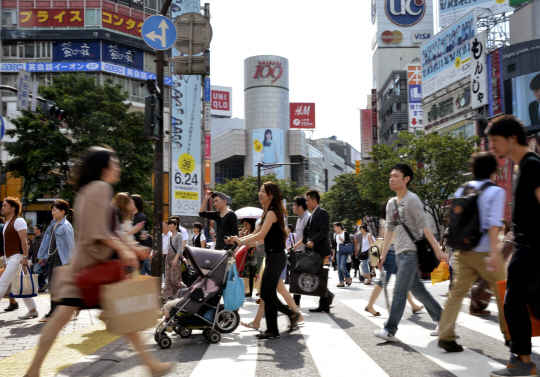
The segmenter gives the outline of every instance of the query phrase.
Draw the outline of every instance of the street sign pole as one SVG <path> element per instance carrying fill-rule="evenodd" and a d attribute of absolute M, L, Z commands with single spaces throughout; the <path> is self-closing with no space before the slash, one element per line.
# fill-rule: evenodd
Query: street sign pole
<path fill-rule="evenodd" d="M 153 249 L 154 251 L 151 266 L 151 275 L 161 279 L 164 261 L 163 259 L 162 244 L 163 200 L 163 143 L 164 127 L 160 127 L 158 139 L 155 141 L 154 164 L 154 197 L 153 220 Z M 162 97 L 159 102 L 160 110 L 160 114 L 163 114 L 164 82 L 164 75 L 165 55 L 164 50 L 159 49 L 156 55 L 156 78 L 159 91 L 158 96 Z M 161 15 L 166 16 L 168 10 L 171 4 L 172 0 L 165 0 L 161 10 Z M 163 116 L 163 125 L 165 124 Z"/>

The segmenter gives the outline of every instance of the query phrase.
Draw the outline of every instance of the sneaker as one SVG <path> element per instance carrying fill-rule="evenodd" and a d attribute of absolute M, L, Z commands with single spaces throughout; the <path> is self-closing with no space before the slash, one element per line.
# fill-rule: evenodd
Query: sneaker
<path fill-rule="evenodd" d="M 440 328 L 439 327 L 439 323 L 437 323 L 436 329 L 434 331 L 430 332 L 430 335 L 433 336 L 439 336 L 439 332 Z"/>
<path fill-rule="evenodd" d="M 18 316 L 19 319 L 23 320 L 33 318 L 37 318 L 39 314 L 37 311 L 37 310 L 32 312 L 30 311 L 24 315 L 22 316 Z"/>
<path fill-rule="evenodd" d="M 395 342 L 396 340 L 395 335 L 391 335 L 387 330 L 383 329 L 378 329 L 373 331 L 375 336 L 385 340 L 385 341 L 390 342 Z"/>
<path fill-rule="evenodd" d="M 533 363 L 525 363 L 520 360 L 512 354 L 506 368 L 501 370 L 491 372 L 490 377 L 513 376 L 519 376 L 517 377 L 526 376 L 537 376 L 536 365 Z"/>
<path fill-rule="evenodd" d="M 9 312 L 19 309 L 19 307 L 18 303 L 13 304 L 11 303 L 10 302 L 9 306 L 4 309 L 5 312 Z"/>
<path fill-rule="evenodd" d="M 463 347 L 455 342 L 455 340 L 451 341 L 438 340 L 438 347 L 443 349 L 448 352 L 461 352 L 463 351 Z"/>

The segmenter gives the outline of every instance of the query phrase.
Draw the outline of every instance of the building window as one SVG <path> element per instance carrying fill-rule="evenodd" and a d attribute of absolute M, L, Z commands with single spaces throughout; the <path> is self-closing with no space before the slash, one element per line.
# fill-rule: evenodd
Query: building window
<path fill-rule="evenodd" d="M 85 12 L 85 17 L 86 21 L 85 22 L 86 26 L 101 26 L 101 10 L 99 9 L 86 9 Z"/>
<path fill-rule="evenodd" d="M 5 41 L 4 42 L 2 48 L 2 57 L 5 58 L 17 58 L 18 54 L 17 53 L 17 42 Z"/>
<path fill-rule="evenodd" d="M 2 85 L 10 86 L 16 88 L 17 88 L 17 74 L 2 74 Z M 9 91 L 3 91 L 1 92 L 2 96 L 16 96 L 16 93 Z"/>
<path fill-rule="evenodd" d="M 241 164 L 225 163 L 216 163 L 215 166 L 215 183 L 224 184 L 228 180 L 243 177 L 244 175 L 244 167 L 243 163 Z"/>
<path fill-rule="evenodd" d="M 15 10 L 5 9 L 3 10 L 2 11 L 2 24 L 1 24 L 3 28 L 12 28 L 17 26 L 17 11 Z"/>
<path fill-rule="evenodd" d="M 51 42 L 37 42 L 35 43 L 36 47 L 36 58 L 51 58 Z"/>
<path fill-rule="evenodd" d="M 156 63 L 154 60 L 156 59 L 156 55 L 148 52 L 144 52 L 144 67 L 145 71 L 154 72 L 156 72 Z"/>

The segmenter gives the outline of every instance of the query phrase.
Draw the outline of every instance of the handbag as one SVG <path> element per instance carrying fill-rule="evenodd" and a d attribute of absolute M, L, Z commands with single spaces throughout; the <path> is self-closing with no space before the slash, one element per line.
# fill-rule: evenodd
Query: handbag
<path fill-rule="evenodd" d="M 11 287 L 11 291 L 8 297 L 17 298 L 27 298 L 34 297 L 38 296 L 38 278 L 37 274 L 33 274 L 30 268 L 27 265 L 27 269 L 29 272 L 29 274 L 25 274 L 23 270 L 23 266 L 20 264 L 17 274 L 12 276 Z"/>
<path fill-rule="evenodd" d="M 405 230 L 415 245 L 417 249 L 418 261 L 420 269 L 424 273 L 430 273 L 439 265 L 439 261 L 436 257 L 433 248 L 427 239 L 423 234 L 420 238 L 416 239 L 410 230 L 401 220 L 397 204 L 397 200 L 393 200 L 396 208 L 398 220 Z"/>
<path fill-rule="evenodd" d="M 226 285 L 226 287 L 223 291 L 224 309 L 230 311 L 238 310 L 239 308 L 243 306 L 245 299 L 245 289 L 243 279 L 239 277 L 235 262 L 233 262 L 229 269 Z"/>
<path fill-rule="evenodd" d="M 321 264 L 321 256 L 315 252 L 307 251 L 303 251 L 294 254 L 297 260 L 297 264 L 295 268 L 290 270 L 301 273 L 317 274 L 319 272 Z"/>
<path fill-rule="evenodd" d="M 99 306 L 100 300 L 100 286 L 115 283 L 124 280 L 125 276 L 125 269 L 123 263 L 119 260 L 110 260 L 112 261 L 101 262 L 95 265 L 79 271 L 74 274 L 77 286 L 81 289 L 82 297 L 85 307 L 91 308 Z"/>
<path fill-rule="evenodd" d="M 298 262 L 295 251 L 294 252 L 293 248 L 290 248 L 287 259 L 287 265 L 289 266 L 289 270 L 295 270 L 298 264 Z"/>
<path fill-rule="evenodd" d="M 290 293 L 312 296 L 323 297 L 327 297 L 328 291 L 328 276 L 329 268 L 321 268 L 316 274 L 304 273 L 300 273 L 296 271 L 291 271 L 290 280 Z"/>
<path fill-rule="evenodd" d="M 339 251 L 337 251 L 343 255 L 349 255 L 354 253 L 354 244 L 352 243 L 346 243 L 348 244 L 343 244 L 339 245 Z"/>
<path fill-rule="evenodd" d="M 431 280 L 433 285 L 437 283 L 444 282 L 444 281 L 449 280 L 450 275 L 449 271 L 449 267 L 448 265 L 445 261 L 441 261 L 438 267 L 432 271 L 431 276 Z"/>

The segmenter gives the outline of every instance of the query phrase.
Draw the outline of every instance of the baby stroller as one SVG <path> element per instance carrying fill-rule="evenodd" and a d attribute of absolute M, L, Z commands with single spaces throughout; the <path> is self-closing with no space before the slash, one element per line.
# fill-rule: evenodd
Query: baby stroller
<path fill-rule="evenodd" d="M 225 287 L 229 269 L 234 267 L 229 261 L 231 257 L 228 250 L 214 250 L 185 246 L 186 256 L 191 262 L 199 276 L 191 287 L 180 290 L 178 294 L 179 301 L 170 308 L 168 321 L 162 321 L 155 331 L 154 339 L 163 350 L 170 347 L 172 342 L 166 331 L 167 327 L 171 327 L 180 337 L 185 338 L 189 337 L 193 330 L 202 330 L 205 338 L 211 343 L 218 343 L 221 339 L 220 333 L 231 333 L 240 325 L 240 317 L 237 310 L 228 312 L 221 303 L 222 292 Z"/>

